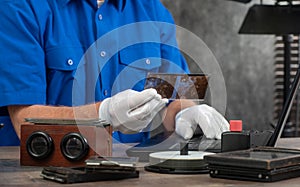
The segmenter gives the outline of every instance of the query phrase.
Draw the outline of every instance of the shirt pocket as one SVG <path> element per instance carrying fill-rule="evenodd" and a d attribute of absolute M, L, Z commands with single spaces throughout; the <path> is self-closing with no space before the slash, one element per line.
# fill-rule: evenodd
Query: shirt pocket
<path fill-rule="evenodd" d="M 131 88 L 137 90 L 143 90 L 144 82 L 148 72 L 158 72 L 158 71 L 162 64 L 161 59 L 161 54 L 159 45 L 153 44 L 146 45 L 141 45 L 131 46 L 124 49 L 119 52 L 119 63 L 122 68 L 119 72 L 118 78 L 117 82 L 120 87 L 119 89 L 122 90 L 126 88 Z M 120 88 L 123 86 L 125 88 Z"/>
<path fill-rule="evenodd" d="M 80 65 L 84 67 L 84 63 L 81 64 L 81 60 L 83 56 L 84 52 L 83 47 L 78 47 L 62 46 L 60 47 L 56 47 L 47 49 L 45 58 L 47 69 L 47 103 L 55 105 L 67 105 L 67 106 L 72 104 L 72 91 L 73 85 L 75 78 L 77 69 Z"/>
<path fill-rule="evenodd" d="M 137 45 L 128 47 L 124 49 L 119 52 L 119 56 L 120 60 L 119 63 L 126 66 L 143 70 L 149 70 L 157 68 L 161 66 L 161 57 L 160 48 L 158 44 L 150 44 L 146 45 Z"/>
<path fill-rule="evenodd" d="M 56 47 L 46 50 L 46 60 L 47 68 L 52 70 L 71 71 L 75 70 L 77 68 L 84 53 L 83 47 L 73 47 L 65 46 L 67 47 L 61 46 L 63 47 Z"/>

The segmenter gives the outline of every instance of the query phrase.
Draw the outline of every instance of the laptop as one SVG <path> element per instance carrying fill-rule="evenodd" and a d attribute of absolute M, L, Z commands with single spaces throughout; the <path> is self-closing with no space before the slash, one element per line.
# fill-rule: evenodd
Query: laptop
<path fill-rule="evenodd" d="M 289 94 L 284 104 L 283 109 L 281 113 L 278 121 L 273 134 L 270 139 L 266 146 L 268 146 L 275 147 L 282 134 L 282 132 L 288 119 L 290 112 L 291 109 L 293 105 L 294 100 L 295 100 L 300 83 L 300 64 L 292 84 L 290 90 Z"/>

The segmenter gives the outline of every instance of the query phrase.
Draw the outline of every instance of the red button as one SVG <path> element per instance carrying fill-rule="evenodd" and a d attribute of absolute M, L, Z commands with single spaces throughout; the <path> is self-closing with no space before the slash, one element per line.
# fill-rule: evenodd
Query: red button
<path fill-rule="evenodd" d="M 230 120 L 230 131 L 237 132 L 241 132 L 242 130 L 242 120 Z"/>

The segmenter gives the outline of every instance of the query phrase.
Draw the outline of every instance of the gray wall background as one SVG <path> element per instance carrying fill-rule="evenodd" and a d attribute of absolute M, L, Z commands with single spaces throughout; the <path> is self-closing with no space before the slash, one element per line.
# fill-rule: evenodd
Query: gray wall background
<path fill-rule="evenodd" d="M 173 15 L 176 24 L 190 31 L 203 40 L 215 56 L 222 70 L 225 81 L 227 93 L 227 101 L 225 117 L 229 120 L 232 119 L 243 119 L 244 129 L 266 129 L 273 120 L 273 100 L 274 56 L 274 48 L 275 36 L 269 35 L 239 35 L 238 31 L 245 15 L 249 7 L 254 3 L 258 3 L 256 0 L 249 4 L 245 4 L 223 0 L 161 0 Z M 193 73 L 197 67 L 192 61 L 189 64 Z"/>

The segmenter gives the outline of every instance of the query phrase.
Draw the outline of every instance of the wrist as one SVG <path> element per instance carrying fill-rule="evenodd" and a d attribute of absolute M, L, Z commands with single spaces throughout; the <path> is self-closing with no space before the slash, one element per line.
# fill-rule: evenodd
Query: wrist
<path fill-rule="evenodd" d="M 108 122 L 108 123 L 112 125 L 111 122 L 111 120 L 109 112 L 110 98 L 107 98 L 105 99 L 100 103 L 99 108 L 99 118 Z"/>
<path fill-rule="evenodd" d="M 181 100 L 176 100 L 170 103 L 166 110 L 165 111 L 165 117 L 163 123 L 166 130 L 167 131 L 174 131 L 175 129 L 175 119 L 177 114 L 184 109 L 191 107 L 196 105 L 196 103 L 190 100 L 187 100 L 183 99 Z"/>

